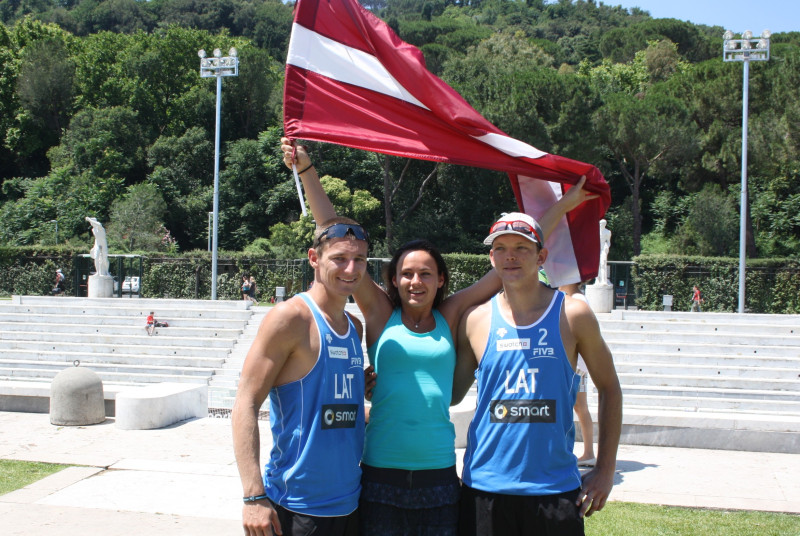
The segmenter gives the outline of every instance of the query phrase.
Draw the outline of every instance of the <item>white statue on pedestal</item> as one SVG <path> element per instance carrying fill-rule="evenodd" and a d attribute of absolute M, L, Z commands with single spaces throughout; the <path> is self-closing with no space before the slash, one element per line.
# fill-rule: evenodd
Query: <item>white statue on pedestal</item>
<path fill-rule="evenodd" d="M 108 247 L 106 237 L 106 233 L 102 225 L 95 218 L 87 217 L 84 219 L 91 224 L 95 240 L 94 245 L 90 251 L 91 258 L 94 259 L 96 275 L 103 276 L 109 276 Z"/>
<path fill-rule="evenodd" d="M 607 223 L 605 219 L 601 219 L 599 223 L 600 227 L 600 259 L 596 284 L 600 284 L 604 285 L 609 284 L 607 257 L 610 247 L 611 236 L 612 234 L 610 230 L 605 227 Z"/>
<path fill-rule="evenodd" d="M 609 279 L 608 266 L 607 259 L 610 247 L 611 231 L 606 228 L 607 223 L 605 219 L 601 219 L 599 223 L 600 229 L 600 258 L 598 270 L 598 274 L 593 284 L 586 287 L 586 297 L 590 306 L 595 313 L 610 313 L 614 306 L 614 288 Z"/>

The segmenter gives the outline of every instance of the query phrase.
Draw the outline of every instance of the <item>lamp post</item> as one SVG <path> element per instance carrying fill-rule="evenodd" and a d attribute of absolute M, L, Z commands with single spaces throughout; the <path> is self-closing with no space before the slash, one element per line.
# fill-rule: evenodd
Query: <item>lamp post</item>
<path fill-rule="evenodd" d="M 58 242 L 58 221 L 54 219 L 55 220 L 50 220 L 50 223 L 54 223 L 55 227 L 55 243 L 57 246 Z"/>
<path fill-rule="evenodd" d="M 740 216 L 739 286 L 738 313 L 744 313 L 745 305 L 745 268 L 746 246 L 746 218 L 748 202 L 747 195 L 747 153 L 749 82 L 749 67 L 750 61 L 769 61 L 770 39 L 771 35 L 769 30 L 764 30 L 759 38 L 753 38 L 752 31 L 748 30 L 742 34 L 741 39 L 735 39 L 732 31 L 726 31 L 723 37 L 723 61 L 728 62 L 736 61 L 743 62 L 743 95 L 742 114 L 743 118 L 742 129 L 741 185 Z"/>
<path fill-rule="evenodd" d="M 211 294 L 211 300 L 217 300 L 217 276 L 218 242 L 219 198 L 219 162 L 221 101 L 222 77 L 238 75 L 238 58 L 236 49 L 232 47 L 229 51 L 229 56 L 223 57 L 220 49 L 214 49 L 212 58 L 206 57 L 205 49 L 198 52 L 200 59 L 200 78 L 216 78 L 216 118 L 215 141 L 214 168 L 213 213 L 212 269 Z"/>

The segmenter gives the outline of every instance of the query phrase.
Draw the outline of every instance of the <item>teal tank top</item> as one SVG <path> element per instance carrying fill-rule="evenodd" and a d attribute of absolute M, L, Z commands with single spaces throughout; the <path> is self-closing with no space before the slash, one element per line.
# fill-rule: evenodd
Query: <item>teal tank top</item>
<path fill-rule="evenodd" d="M 455 364 L 455 350 L 449 326 L 439 311 L 433 311 L 436 326 L 433 331 L 420 334 L 407 329 L 401 321 L 401 309 L 395 309 L 379 338 L 367 351 L 377 376 L 367 428 L 363 462 L 375 467 L 415 470 L 447 468 L 455 464 L 455 432 L 449 413 Z"/>

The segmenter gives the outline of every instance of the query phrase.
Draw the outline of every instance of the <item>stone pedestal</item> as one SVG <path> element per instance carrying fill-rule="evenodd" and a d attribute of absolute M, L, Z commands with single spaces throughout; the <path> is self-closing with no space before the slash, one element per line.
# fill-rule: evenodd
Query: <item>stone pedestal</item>
<path fill-rule="evenodd" d="M 89 298 L 109 298 L 113 296 L 113 277 L 106 275 L 98 275 L 90 275 L 88 279 L 88 288 L 87 292 Z"/>
<path fill-rule="evenodd" d="M 614 287 L 609 284 L 596 284 L 587 286 L 585 290 L 585 294 L 588 302 L 592 310 L 596 313 L 606 313 L 611 312 L 614 306 Z"/>
<path fill-rule="evenodd" d="M 105 406 L 102 382 L 99 376 L 89 369 L 77 367 L 70 367 L 59 372 L 52 381 L 50 392 L 50 422 L 54 425 L 81 426 L 102 423 L 105 419 Z"/>

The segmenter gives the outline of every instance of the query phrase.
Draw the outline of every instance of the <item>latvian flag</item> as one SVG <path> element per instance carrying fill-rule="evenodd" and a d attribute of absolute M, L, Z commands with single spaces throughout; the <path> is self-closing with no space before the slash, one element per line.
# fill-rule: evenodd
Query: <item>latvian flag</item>
<path fill-rule="evenodd" d="M 287 60 L 284 94 L 285 133 L 290 138 L 328 142 L 391 155 L 492 169 L 508 173 L 520 210 L 538 217 L 583 175 L 587 176 L 587 189 L 600 195 L 567 215 L 548 239 L 549 254 L 545 268 L 553 286 L 590 279 L 597 275 L 599 256 L 599 223 L 610 203 L 609 187 L 599 170 L 594 166 L 543 152 L 519 140 L 511 138 L 486 120 L 449 86 L 427 70 L 421 51 L 402 41 L 384 22 L 362 7 L 357 0 L 298 0 Z"/>

